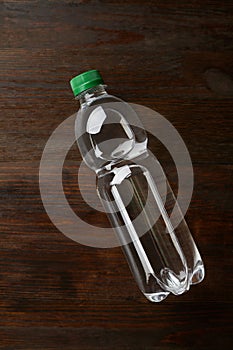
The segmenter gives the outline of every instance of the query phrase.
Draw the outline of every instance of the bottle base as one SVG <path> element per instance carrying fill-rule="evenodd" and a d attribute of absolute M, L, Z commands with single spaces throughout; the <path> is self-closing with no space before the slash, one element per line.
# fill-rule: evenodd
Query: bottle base
<path fill-rule="evenodd" d="M 160 273 L 162 280 L 162 281 L 164 285 L 164 289 L 169 291 L 170 292 L 175 295 L 179 295 L 184 293 L 185 291 L 189 289 L 188 279 L 186 277 L 184 271 L 182 275 L 184 277 L 177 276 L 173 271 L 166 267 L 167 268 L 162 269 Z"/>
<path fill-rule="evenodd" d="M 168 268 L 165 272 L 165 270 L 162 271 L 167 273 L 165 275 L 164 273 L 164 278 L 166 275 L 167 279 L 166 281 L 170 288 L 170 291 L 160 290 L 158 292 L 154 293 L 145 293 L 143 292 L 144 295 L 149 301 L 157 303 L 162 301 L 167 298 L 170 293 L 171 293 L 178 296 L 179 295 L 184 293 L 189 290 L 190 286 L 193 285 L 199 284 L 204 279 L 205 275 L 205 271 L 203 263 L 199 261 L 190 277 L 189 282 L 182 286 L 178 284 L 178 280 L 175 275 L 171 273 L 171 272 Z"/>
<path fill-rule="evenodd" d="M 143 293 L 144 295 L 149 301 L 157 303 L 162 301 L 167 298 L 167 296 L 171 293 L 164 291 L 160 291 L 162 292 L 152 293 Z"/>

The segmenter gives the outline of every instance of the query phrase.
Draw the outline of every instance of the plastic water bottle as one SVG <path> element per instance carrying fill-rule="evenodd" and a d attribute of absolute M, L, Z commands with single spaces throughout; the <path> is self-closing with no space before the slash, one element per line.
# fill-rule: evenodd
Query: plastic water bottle
<path fill-rule="evenodd" d="M 75 130 L 78 146 L 85 163 L 97 174 L 97 192 L 121 245 L 133 275 L 142 293 L 152 302 L 159 302 L 165 299 L 169 294 L 179 295 L 190 289 L 191 285 L 201 282 L 204 277 L 204 266 L 201 258 L 188 227 L 178 206 L 174 195 L 159 162 L 154 156 L 152 157 L 147 147 L 147 135 L 136 113 L 130 105 L 116 97 L 108 94 L 102 78 L 98 71 L 91 70 L 77 76 L 72 79 L 70 83 L 76 99 L 80 100 L 80 108 L 77 114 Z M 176 206 L 175 221 L 178 225 L 173 224 L 170 217 L 172 210 Z"/>

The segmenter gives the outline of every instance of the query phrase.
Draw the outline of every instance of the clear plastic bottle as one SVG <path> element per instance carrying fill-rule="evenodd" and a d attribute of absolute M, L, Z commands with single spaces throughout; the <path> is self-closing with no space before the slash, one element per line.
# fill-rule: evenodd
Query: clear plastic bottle
<path fill-rule="evenodd" d="M 79 149 L 86 164 L 97 173 L 97 192 L 120 242 L 133 275 L 142 293 L 152 302 L 160 302 L 170 294 L 179 295 L 188 290 L 192 284 L 196 284 L 202 281 L 204 277 L 204 268 L 202 260 L 183 216 L 177 205 L 176 200 L 164 173 L 158 161 L 152 156 L 147 148 L 147 135 L 135 111 L 125 102 L 107 93 L 102 79 L 98 71 L 92 70 L 79 75 L 71 80 L 71 85 L 74 95 L 80 102 L 81 107 L 77 115 L 75 130 Z M 176 213 L 175 222 L 180 222 L 176 228 L 170 220 L 171 212 L 176 204 Z"/>

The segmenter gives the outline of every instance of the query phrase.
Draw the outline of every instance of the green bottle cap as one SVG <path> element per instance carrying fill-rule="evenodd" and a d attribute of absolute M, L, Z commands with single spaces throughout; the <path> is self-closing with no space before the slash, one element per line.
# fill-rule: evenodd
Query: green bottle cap
<path fill-rule="evenodd" d="M 91 70 L 80 74 L 72 79 L 70 81 L 71 88 L 73 92 L 75 97 L 81 93 L 82 92 L 90 88 L 97 86 L 98 84 L 102 84 L 104 83 L 102 78 L 98 70 Z"/>

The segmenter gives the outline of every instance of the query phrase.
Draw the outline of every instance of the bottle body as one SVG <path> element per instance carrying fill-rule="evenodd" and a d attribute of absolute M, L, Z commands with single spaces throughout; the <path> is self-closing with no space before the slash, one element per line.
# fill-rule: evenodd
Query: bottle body
<path fill-rule="evenodd" d="M 81 108 L 77 115 L 76 126 L 76 132 L 77 142 L 81 153 L 87 165 L 97 173 L 97 192 L 122 247 L 132 273 L 141 291 L 150 301 L 157 302 L 162 301 L 171 293 L 178 295 L 183 293 L 189 289 L 191 285 L 201 282 L 204 277 L 204 266 L 197 248 L 172 191 L 161 166 L 157 159 L 151 155 L 147 148 L 147 135 L 136 114 L 128 104 L 106 93 L 101 85 L 99 88 L 86 92 L 88 96 L 82 96 Z"/>
<path fill-rule="evenodd" d="M 98 192 L 108 215 L 110 221 L 115 230 L 133 275 L 142 293 L 151 301 L 158 302 L 163 300 L 171 293 L 178 295 L 183 293 L 189 289 L 191 285 L 201 282 L 204 277 L 204 268 L 200 255 L 181 212 L 176 210 L 175 222 L 180 222 L 175 229 L 171 222 L 170 217 L 172 210 L 177 203 L 174 195 L 159 163 L 151 165 L 153 161 L 149 155 L 139 164 L 124 164 L 98 178 Z M 124 172 L 120 179 L 114 180 L 118 173 Z M 149 172 L 148 168 L 153 169 L 153 173 Z"/>

